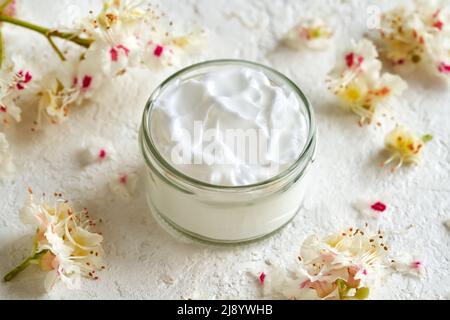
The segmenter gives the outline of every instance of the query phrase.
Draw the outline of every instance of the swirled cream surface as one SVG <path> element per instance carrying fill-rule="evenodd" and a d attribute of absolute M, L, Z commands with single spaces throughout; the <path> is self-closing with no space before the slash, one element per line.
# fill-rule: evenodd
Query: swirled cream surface
<path fill-rule="evenodd" d="M 290 87 L 283 87 L 271 82 L 264 72 L 244 67 L 231 66 L 192 77 L 175 81 L 163 89 L 155 103 L 150 122 L 152 139 L 159 152 L 169 164 L 186 176 L 211 184 L 226 186 L 240 186 L 258 183 L 277 175 L 298 159 L 306 143 L 308 130 L 306 118 L 298 97 Z"/>

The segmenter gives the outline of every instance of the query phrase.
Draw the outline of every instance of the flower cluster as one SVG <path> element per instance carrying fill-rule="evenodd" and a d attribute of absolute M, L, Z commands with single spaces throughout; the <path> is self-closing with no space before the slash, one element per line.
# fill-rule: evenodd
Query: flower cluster
<path fill-rule="evenodd" d="M 31 71 L 21 67 L 25 64 L 17 58 L 16 59 L 7 61 L 3 63 L 3 66 L 0 70 L 0 119 L 3 125 L 10 123 L 12 119 L 17 122 L 21 122 L 21 110 L 17 103 L 20 96 L 28 87 L 33 79 L 33 75 Z"/>
<path fill-rule="evenodd" d="M 80 22 L 77 33 L 95 40 L 84 56 L 82 63 L 94 68 L 99 64 L 104 74 L 112 76 L 125 73 L 128 67 L 139 65 L 153 68 L 176 65 L 183 54 L 197 48 L 201 41 L 202 32 L 198 31 L 187 34 L 177 34 L 174 30 L 168 31 L 173 28 L 173 21 L 164 27 L 160 17 L 153 8 L 142 9 L 139 4 L 132 1 L 114 1 L 106 1 L 98 16 L 92 16 Z"/>
<path fill-rule="evenodd" d="M 75 211 L 69 202 L 61 198 L 61 194 L 55 194 L 56 201 L 51 205 L 44 202 L 37 204 L 30 189 L 29 198 L 20 213 L 24 223 L 29 224 L 36 228 L 36 233 L 34 237 L 34 244 L 32 254 L 19 265 L 4 277 L 5 281 L 9 281 L 30 264 L 37 264 L 47 273 L 45 284 L 46 290 L 50 290 L 59 279 L 70 288 L 77 287 L 82 276 L 94 279 L 98 279 L 97 271 L 105 268 L 102 261 L 104 254 L 101 244 L 104 238 L 97 232 L 93 231 L 96 226 L 96 222 L 90 218 L 88 211 L 85 209 L 79 212 Z"/>
<path fill-rule="evenodd" d="M 29 88 L 32 83 L 33 77 L 31 70 L 24 68 L 25 64 L 17 58 L 2 62 L 3 66 L 0 70 L 0 128 L 7 126 L 13 121 L 17 122 L 21 122 L 21 109 L 18 105 L 20 99 L 24 97 L 25 93 L 29 93 Z M 12 158 L 10 154 L 10 148 L 4 133 L 0 132 L 0 183 L 2 182 L 14 172 L 14 166 Z"/>
<path fill-rule="evenodd" d="M 422 1 L 415 1 L 414 6 L 402 7 L 397 8 L 382 15 L 381 21 L 380 38 L 381 49 L 385 56 L 393 63 L 398 66 L 422 66 L 436 74 L 450 74 L 450 12 L 447 6 L 436 5 L 436 1 Z"/>
<path fill-rule="evenodd" d="M 41 76 L 34 91 L 39 96 L 38 109 L 37 127 L 41 122 L 42 118 L 47 118 L 52 123 L 59 123 L 67 119 L 70 108 L 81 105 L 86 99 L 92 98 L 96 91 L 110 78 L 126 73 L 128 68 L 140 66 L 152 69 L 176 65 L 186 53 L 194 53 L 203 43 L 202 39 L 203 31 L 196 31 L 186 34 L 176 32 L 172 22 L 166 22 L 162 18 L 163 14 L 158 15 L 152 7 L 141 8 L 141 2 L 122 0 L 106 0 L 102 9 L 96 16 L 91 11 L 88 17 L 77 22 L 73 28 L 62 31 L 46 29 L 17 20 L 13 22 L 18 25 L 25 26 L 42 33 L 46 36 L 53 48 L 63 61 L 55 69 Z M 3 64 L 0 85 L 0 116 L 20 121 L 20 109 L 15 103 L 19 94 L 33 78 L 32 74 L 27 70 L 14 68 Z M 75 43 L 87 49 L 82 52 L 77 52 L 69 57 L 65 56 L 71 48 L 63 51 L 53 42 L 52 37 L 58 37 Z"/>
<path fill-rule="evenodd" d="M 368 232 L 367 225 L 363 228 L 352 228 L 345 229 L 338 233 L 329 235 L 321 238 L 315 235 L 311 235 L 305 239 L 301 247 L 297 267 L 286 271 L 278 267 L 273 267 L 271 271 L 267 273 L 263 272 L 258 274 L 258 281 L 262 285 L 264 294 L 275 297 L 295 299 L 359 300 L 368 298 L 370 293 L 380 285 L 393 272 L 409 276 L 420 277 L 424 270 L 422 261 L 406 253 L 392 255 L 384 234 L 380 231 L 374 232 Z"/>
<path fill-rule="evenodd" d="M 421 152 L 425 143 L 432 140 L 432 136 L 428 134 L 423 136 L 420 138 L 411 131 L 405 127 L 398 124 L 390 133 L 388 133 L 385 139 L 385 144 L 386 148 L 392 155 L 382 164 L 385 165 L 394 161 L 398 161 L 393 170 L 400 168 L 404 164 L 418 164 L 421 157 Z"/>
<path fill-rule="evenodd" d="M 290 299 L 339 299 L 343 300 L 354 299 L 366 299 L 369 295 L 370 289 L 378 283 L 386 273 L 390 263 L 388 257 L 388 247 L 381 231 L 371 234 L 364 229 L 354 228 L 349 228 L 338 233 L 321 238 L 314 235 L 307 237 L 301 247 L 298 268 L 289 276 L 281 276 L 277 273 L 273 276 L 265 275 L 264 285 L 266 290 Z"/>
<path fill-rule="evenodd" d="M 294 49 L 299 49 L 305 47 L 312 49 L 318 50 L 323 49 L 329 46 L 333 33 L 331 29 L 322 19 L 318 18 L 310 19 L 300 23 L 289 30 L 284 39 L 284 43 L 288 46 Z"/>
<path fill-rule="evenodd" d="M 360 124 L 366 123 L 371 123 L 379 108 L 387 104 L 393 96 L 399 96 L 406 89 L 407 85 L 400 77 L 387 73 L 381 73 L 382 64 L 378 59 L 378 54 L 375 47 L 371 41 L 364 39 L 356 43 L 353 43 L 353 49 L 343 55 L 337 66 L 330 72 L 329 89 L 340 99 L 340 104 L 343 108 L 353 112 L 360 117 Z"/>
<path fill-rule="evenodd" d="M 24 103 L 29 103 L 37 106 L 37 117 L 31 130 L 35 131 L 44 120 L 56 124 L 66 121 L 71 109 L 94 97 L 95 93 L 110 79 L 123 74 L 130 68 L 140 66 L 153 69 L 176 65 L 185 54 L 192 53 L 203 45 L 203 31 L 195 31 L 187 34 L 176 32 L 173 22 L 163 20 L 164 14 L 159 14 L 151 7 L 142 8 L 141 1 L 125 0 L 106 0 L 101 11 L 97 15 L 90 11 L 88 17 L 76 23 L 73 28 L 62 31 L 52 30 L 19 20 L 15 17 L 4 21 L 37 31 L 47 38 L 53 49 L 63 61 L 55 66 L 46 68 L 45 73 L 37 75 L 15 56 L 7 61 L 2 61 L 4 47 L 0 47 L 0 114 L 1 126 L 13 121 L 21 122 L 21 111 Z M 72 46 L 60 51 L 52 37 L 61 38 L 85 48 L 82 52 L 74 52 Z M 15 14 L 15 1 L 5 1 L 6 7 L 0 7 L 3 16 Z M 28 96 L 36 98 L 30 100 Z M 7 169 L 1 167 L 2 172 Z"/>
<path fill-rule="evenodd" d="M 194 32 L 187 35 L 179 35 L 170 33 L 162 25 L 161 17 L 151 8 L 141 9 L 140 2 L 119 0 L 105 1 L 102 11 L 96 16 L 91 12 L 89 16 L 78 23 L 71 32 L 75 36 L 85 39 L 90 39 L 91 43 L 80 59 L 62 63 L 56 74 L 51 74 L 43 79 L 40 92 L 39 113 L 48 116 L 53 124 L 66 120 L 70 106 L 78 106 L 86 99 L 90 99 L 106 79 L 122 75 L 131 67 L 142 66 L 152 69 L 167 66 L 177 65 L 182 55 L 197 47 L 201 42 L 201 32 Z M 169 22 L 167 29 L 174 24 Z"/>
<path fill-rule="evenodd" d="M 37 93 L 39 97 L 38 106 L 38 115 L 35 123 L 38 128 L 42 122 L 42 118 L 46 118 L 50 123 L 57 124 L 66 120 L 68 116 L 70 107 L 78 106 L 83 102 L 83 98 L 87 96 L 91 91 L 92 77 L 94 76 L 84 75 L 80 82 L 76 76 L 71 82 L 68 70 L 73 68 L 66 64 L 67 69 L 60 69 L 43 77 L 40 82 L 38 91 Z"/>

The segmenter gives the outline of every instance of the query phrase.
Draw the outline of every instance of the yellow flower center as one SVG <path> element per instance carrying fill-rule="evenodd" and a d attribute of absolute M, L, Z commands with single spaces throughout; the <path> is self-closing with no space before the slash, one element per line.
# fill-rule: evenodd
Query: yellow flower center
<path fill-rule="evenodd" d="M 353 102 L 355 102 L 361 99 L 362 94 L 359 88 L 355 86 L 348 86 L 346 90 L 344 91 L 343 95 L 344 99 Z"/>
<path fill-rule="evenodd" d="M 312 38 L 317 38 L 321 37 L 322 33 L 320 28 L 314 28 L 309 31 L 309 37 Z"/>

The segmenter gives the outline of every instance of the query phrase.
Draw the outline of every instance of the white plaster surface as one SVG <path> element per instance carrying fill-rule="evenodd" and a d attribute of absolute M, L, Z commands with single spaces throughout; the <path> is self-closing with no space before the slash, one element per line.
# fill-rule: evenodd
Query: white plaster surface
<path fill-rule="evenodd" d="M 450 291 L 450 234 L 443 224 L 450 216 L 450 90 L 444 85 L 412 76 L 406 77 L 410 86 L 399 102 L 391 106 L 396 120 L 385 122 L 381 128 L 357 126 L 355 116 L 336 108 L 324 82 L 325 74 L 334 65 L 335 49 L 342 50 L 349 44 L 349 37 L 360 37 L 366 30 L 368 1 L 322 0 L 318 1 L 258 0 L 164 0 L 160 6 L 177 24 L 189 26 L 196 23 L 207 29 L 209 45 L 202 54 L 185 63 L 215 58 L 240 58 L 257 61 L 274 67 L 293 79 L 305 92 L 313 103 L 317 119 L 319 141 L 314 176 L 304 208 L 291 224 L 272 237 L 254 244 L 236 247 L 218 247 L 179 242 L 160 228 L 147 209 L 141 180 L 134 200 L 126 201 L 114 196 L 108 188 L 108 182 L 116 173 L 132 171 L 142 172 L 143 166 L 137 142 L 141 115 L 146 99 L 158 83 L 175 69 L 157 73 L 143 70 L 133 70 L 127 75 L 113 81 L 99 99 L 71 114 L 69 121 L 58 126 L 49 125 L 43 130 L 34 134 L 29 131 L 29 119 L 7 131 L 16 161 L 17 174 L 12 181 L 0 187 L 0 275 L 5 273 L 27 255 L 30 249 L 32 231 L 19 221 L 18 212 L 26 196 L 26 189 L 29 185 L 37 192 L 60 192 L 83 207 L 88 207 L 93 215 L 104 220 L 102 229 L 105 240 L 108 267 L 97 281 L 84 280 L 81 290 L 71 291 L 59 286 L 49 294 L 45 293 L 41 273 L 29 270 L 10 283 L 0 282 L 0 299 L 26 298 L 37 299 L 100 299 L 259 298 L 261 293 L 257 282 L 250 272 L 264 271 L 268 263 L 294 264 L 302 240 L 311 233 L 324 235 L 340 228 L 365 224 L 351 204 L 359 197 L 378 195 L 390 205 L 389 217 L 377 222 L 390 236 L 392 250 L 411 253 L 424 259 L 425 271 L 422 280 L 395 276 L 373 294 L 372 298 L 403 299 L 446 299 Z M 396 121 L 406 124 L 420 133 L 431 133 L 435 139 L 425 147 L 423 165 L 411 169 L 405 168 L 394 174 L 378 166 L 384 155 L 382 151 L 384 134 L 393 127 Z M 296 52 L 277 45 L 284 33 L 305 15 L 327 15 L 335 25 L 336 35 L 335 46 L 324 52 Z M 50 26 L 66 21 L 68 15 L 99 7 L 99 1 L 81 1 L 19 0 L 21 17 Z M 57 59 L 41 36 L 13 27 L 5 26 L 8 50 L 27 54 L 32 61 L 52 61 Z M 111 140 L 117 151 L 112 161 L 85 167 L 80 166 L 79 153 L 84 142 L 95 138 Z M 384 8 L 394 6 L 398 1 L 376 1 Z"/>

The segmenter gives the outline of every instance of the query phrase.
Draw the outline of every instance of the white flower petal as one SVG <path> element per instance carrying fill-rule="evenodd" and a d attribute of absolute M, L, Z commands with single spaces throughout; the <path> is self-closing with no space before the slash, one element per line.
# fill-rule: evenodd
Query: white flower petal
<path fill-rule="evenodd" d="M 97 138 L 92 141 L 86 143 L 80 155 L 81 156 L 80 160 L 82 165 L 90 165 L 90 164 L 102 162 L 106 160 L 110 160 L 114 157 L 115 149 L 113 145 L 109 140 Z"/>
<path fill-rule="evenodd" d="M 27 199 L 24 205 L 20 211 L 19 214 L 21 220 L 24 224 L 28 224 L 37 227 L 43 226 L 43 221 L 41 217 L 40 219 L 41 211 L 41 207 L 35 204 L 34 199 L 32 194 L 29 194 Z"/>
<path fill-rule="evenodd" d="M 373 196 L 366 198 L 360 198 L 356 200 L 353 204 L 354 208 L 358 211 L 362 218 L 378 219 L 384 217 L 389 210 L 389 207 L 382 201 L 380 201 L 380 197 Z"/>
<path fill-rule="evenodd" d="M 419 259 L 408 253 L 403 253 L 395 257 L 393 264 L 392 262 L 392 267 L 395 271 L 404 275 L 417 277 L 421 277 L 423 273 L 423 262 Z"/>
<path fill-rule="evenodd" d="M 62 237 L 56 233 L 54 229 L 55 229 L 53 225 L 49 225 L 47 229 L 44 234 L 45 238 L 46 238 L 49 244 L 49 248 L 54 255 L 58 257 L 58 259 L 65 258 L 69 257 L 71 254 L 73 250 L 70 246 L 67 245 Z"/>
<path fill-rule="evenodd" d="M 74 243 L 73 244 L 83 249 L 88 250 L 95 248 L 100 245 L 103 240 L 103 238 L 100 234 L 90 232 L 80 227 L 76 227 L 74 231 L 71 233 L 71 237 L 74 241 Z"/>
<path fill-rule="evenodd" d="M 12 156 L 10 152 L 10 149 L 9 144 L 4 133 L 0 132 L 0 164 L 1 162 L 0 171 L 0 183 L 5 181 L 7 179 L 15 172 L 15 168 Z"/>
<path fill-rule="evenodd" d="M 59 279 L 58 273 L 57 270 L 54 270 L 47 272 L 44 282 L 44 286 L 47 292 L 49 292 L 53 289 L 55 284 L 56 284 Z"/>
<path fill-rule="evenodd" d="M 9 179 L 14 174 L 15 170 L 15 166 L 13 161 L 12 156 L 10 153 L 10 147 L 5 135 L 4 134 L 0 132 L 0 164 L 1 162 L 0 171 L 0 183 L 1 183 Z"/>
<path fill-rule="evenodd" d="M 116 195 L 123 199 L 127 201 L 131 200 L 134 196 L 136 190 L 138 178 L 137 174 L 132 172 L 127 174 L 122 174 L 113 178 L 109 183 L 110 190 Z"/>
<path fill-rule="evenodd" d="M 406 88 L 406 84 L 400 77 L 387 73 L 381 74 L 381 70 L 382 66 L 375 47 L 373 43 L 367 39 L 363 39 L 358 42 L 353 42 L 353 49 L 345 53 L 336 66 L 329 74 L 330 90 L 339 98 L 340 106 L 360 116 L 360 124 L 366 122 L 371 123 L 377 116 L 379 109 L 384 108 L 392 97 L 400 95 Z"/>
<path fill-rule="evenodd" d="M 284 44 L 294 49 L 299 49 L 303 47 L 315 50 L 321 50 L 327 48 L 330 44 L 333 34 L 331 30 L 322 19 L 316 18 L 312 19 L 308 19 L 299 23 L 288 31 L 283 40 Z"/>

